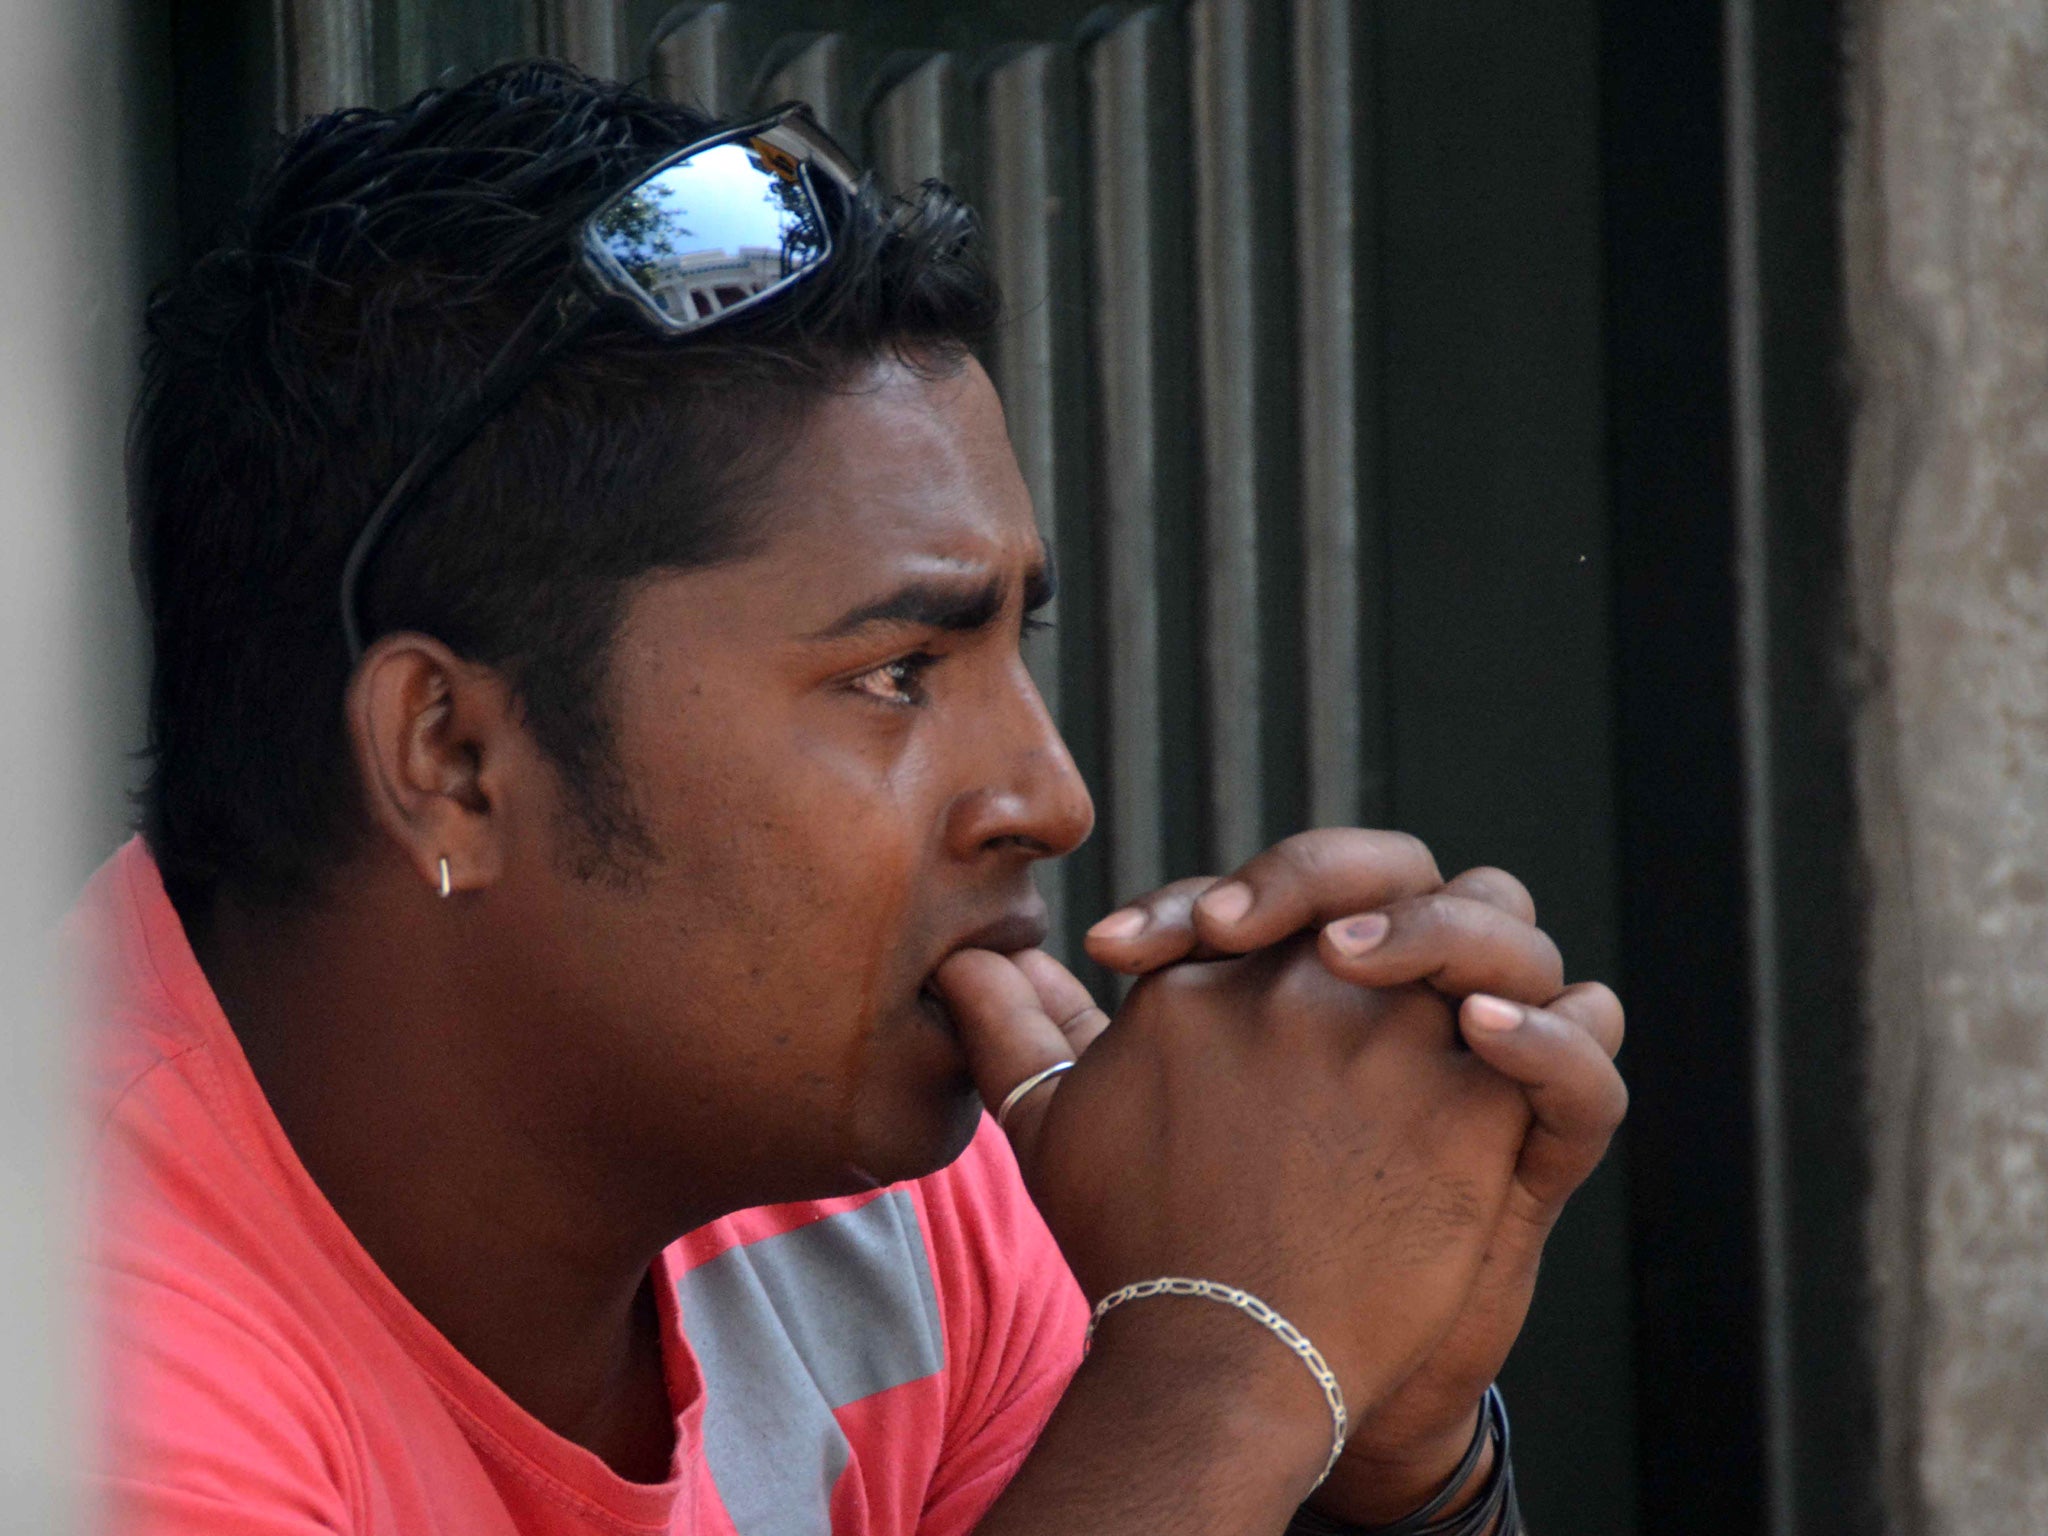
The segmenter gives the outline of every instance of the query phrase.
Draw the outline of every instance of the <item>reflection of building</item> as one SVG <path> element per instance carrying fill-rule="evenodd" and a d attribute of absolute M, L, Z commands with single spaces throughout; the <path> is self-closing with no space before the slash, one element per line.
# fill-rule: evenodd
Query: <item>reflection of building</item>
<path fill-rule="evenodd" d="M 715 315 L 763 291 L 785 275 L 780 248 L 744 247 L 738 253 L 714 252 L 691 253 L 666 264 L 652 295 L 665 314 L 677 319 L 696 320 Z"/>

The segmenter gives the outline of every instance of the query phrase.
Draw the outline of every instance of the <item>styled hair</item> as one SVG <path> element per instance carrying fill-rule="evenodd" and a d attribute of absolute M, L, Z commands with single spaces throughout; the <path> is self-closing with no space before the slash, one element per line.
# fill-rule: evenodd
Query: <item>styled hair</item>
<path fill-rule="evenodd" d="M 444 403 L 458 395 L 565 268 L 579 221 L 657 160 L 721 126 L 697 113 L 550 63 L 527 62 L 425 92 L 392 111 L 349 109 L 310 121 L 286 141 L 222 243 L 153 297 L 131 444 L 130 526 L 154 644 L 143 832 L 182 911 L 223 887 L 260 904 L 305 903 L 366 830 L 341 707 L 350 667 L 335 602 L 349 545 Z M 777 297 L 690 338 L 657 338 L 626 318 L 606 318 L 544 371 L 448 465 L 379 549 L 362 592 L 367 634 L 417 628 L 508 677 L 534 738 L 558 768 L 591 872 L 623 867 L 646 846 L 615 758 L 605 678 L 629 583 L 653 571 L 690 569 L 744 556 L 766 536 L 756 494 L 811 406 L 888 356 L 925 370 L 954 368 L 995 323 L 998 308 L 971 210 L 933 182 L 914 201 L 887 200 L 866 183 L 849 199 L 820 184 L 836 243 L 830 262 Z"/>

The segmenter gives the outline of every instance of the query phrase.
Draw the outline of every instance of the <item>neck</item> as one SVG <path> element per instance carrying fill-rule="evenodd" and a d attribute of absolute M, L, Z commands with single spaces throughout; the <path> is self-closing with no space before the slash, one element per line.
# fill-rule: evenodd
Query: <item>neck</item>
<path fill-rule="evenodd" d="M 666 1477 L 673 1431 L 649 1271 L 661 1249 L 694 1222 L 689 1214 L 634 1209 L 631 1170 L 613 1168 L 580 1130 L 594 1118 L 548 1092 L 560 1079 L 533 1049 L 549 1032 L 481 982 L 456 913 L 436 910 L 431 895 L 398 886 L 386 891 L 356 889 L 311 912 L 281 914 L 217 899 L 194 930 L 195 950 L 273 1112 L 313 1180 L 394 1286 L 472 1363 L 542 1424 L 598 1453 L 624 1475 L 651 1482 Z"/>

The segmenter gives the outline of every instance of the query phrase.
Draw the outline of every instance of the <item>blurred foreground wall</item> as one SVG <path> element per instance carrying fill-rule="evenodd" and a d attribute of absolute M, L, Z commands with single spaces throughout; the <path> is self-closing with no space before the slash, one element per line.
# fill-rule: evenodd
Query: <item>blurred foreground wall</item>
<path fill-rule="evenodd" d="M 65 791 L 82 752 L 65 669 L 41 663 L 71 651 L 77 557 L 72 527 L 41 515 L 45 507 L 75 498 L 83 468 L 71 427 L 83 383 L 52 293 L 68 287 L 63 251 L 78 222 L 63 183 L 80 162 L 79 146 L 40 120 L 71 28 L 12 0 L 0 14 L 10 45 L 0 66 L 0 197 L 10 214 L 0 230 L 0 257 L 11 277 L 0 289 L 0 333 L 6 336 L 6 365 L 0 371 L 0 576 L 0 755 L 0 846 L 8 850 L 11 877 L 0 891 L 0 997 L 6 1011 L 0 1109 L 0 1363 L 0 1505 L 7 1530 L 62 1529 L 67 1519 L 64 1479 L 67 1422 L 75 1408 L 59 1342 L 73 1335 L 58 1283 L 71 1181 L 62 1096 L 51 1089 L 66 1074 L 58 1001 L 36 930 L 46 902 L 61 887 L 74 797 Z"/>
<path fill-rule="evenodd" d="M 1851 325 L 1860 405 L 1852 449 L 1851 540 L 1860 640 L 1873 667 L 1859 719 L 1861 814 L 1873 885 L 1869 937 L 1876 1159 L 1872 1227 L 1890 1528 L 1905 1534 L 2048 1532 L 2048 8 L 1989 0 L 1865 0 L 1852 37 L 1857 70 L 1847 185 Z"/>
<path fill-rule="evenodd" d="M 0 640 L 0 847 L 7 873 L 0 885 L 0 1532 L 55 1536 L 81 1528 L 74 1478 L 90 1376 L 70 1300 L 78 1221 L 72 1105 L 73 1046 L 65 1031 L 48 930 L 119 833 L 137 722 L 138 644 L 121 549 L 120 447 L 131 382 L 143 248 L 156 195 L 147 190 L 149 158 L 164 142 L 152 87 L 135 69 L 145 27 L 118 0 L 0 0 L 0 271 Z"/>

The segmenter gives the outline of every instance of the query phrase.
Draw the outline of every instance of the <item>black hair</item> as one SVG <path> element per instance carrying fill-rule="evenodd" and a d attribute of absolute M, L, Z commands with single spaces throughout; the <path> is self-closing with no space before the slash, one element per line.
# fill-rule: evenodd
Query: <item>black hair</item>
<path fill-rule="evenodd" d="M 310 121 L 289 139 L 221 244 L 153 298 L 131 445 L 131 530 L 154 643 L 143 832 L 183 912 L 224 886 L 253 903 L 306 902 L 365 829 L 341 708 L 350 667 L 335 602 L 344 553 L 442 403 L 459 393 L 564 269 L 579 221 L 658 158 L 717 129 L 703 115 L 549 63 L 527 62 L 423 93 L 392 111 L 349 109 Z M 558 768 L 593 870 L 622 868 L 645 843 L 614 757 L 604 678 L 628 583 L 653 570 L 699 567 L 745 554 L 764 534 L 752 497 L 811 404 L 888 355 L 925 369 L 954 367 L 994 324 L 998 305 L 968 208 L 935 183 L 910 202 L 888 201 L 865 182 L 856 196 L 830 199 L 836 251 L 827 266 L 776 298 L 689 339 L 659 339 L 627 319 L 602 322 L 529 385 L 441 474 L 377 553 L 362 595 L 367 634 L 418 628 L 508 676 L 533 735 Z"/>

